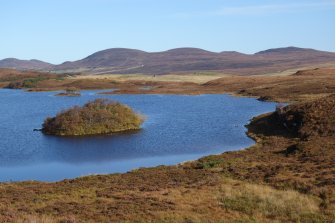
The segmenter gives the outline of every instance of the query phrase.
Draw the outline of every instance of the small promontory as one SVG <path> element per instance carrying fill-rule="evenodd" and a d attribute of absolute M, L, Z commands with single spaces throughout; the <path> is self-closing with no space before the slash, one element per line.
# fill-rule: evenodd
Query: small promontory
<path fill-rule="evenodd" d="M 302 138 L 308 138 L 314 136 L 319 136 L 323 137 L 328 136 L 335 136 L 335 95 L 334 94 L 318 99 L 309 101 L 304 103 L 299 103 L 290 105 L 281 109 L 277 109 L 276 113 L 279 120 L 282 125 L 293 132 L 297 133 L 298 136 Z"/>
<path fill-rule="evenodd" d="M 44 121 L 42 130 L 45 134 L 61 136 L 78 136 L 89 135 L 108 134 L 130 130 L 134 130 L 139 129 L 144 120 L 144 119 L 141 115 L 136 113 L 129 107 L 118 102 L 105 99 L 98 99 L 87 103 L 81 107 L 77 106 L 61 112 L 56 115 L 56 117 L 51 118 L 49 117 Z"/>

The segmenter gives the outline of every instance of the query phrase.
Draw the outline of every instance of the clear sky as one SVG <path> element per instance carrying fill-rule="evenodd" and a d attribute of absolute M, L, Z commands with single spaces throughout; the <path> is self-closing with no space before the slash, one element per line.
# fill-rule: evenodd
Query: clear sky
<path fill-rule="evenodd" d="M 247 53 L 253 53 L 264 49 L 288 46 L 304 47 L 330 51 L 335 51 L 335 0 L 278 0 L 274 1 L 264 0 L 28 0 L 5 0 L 0 2 L 0 59 L 11 57 L 23 59 L 40 59 L 48 62 L 59 63 L 69 60 L 77 60 L 97 51 L 109 48 L 119 47 L 140 49 L 151 52 L 180 47 L 196 47 L 217 52 L 231 50 Z"/>

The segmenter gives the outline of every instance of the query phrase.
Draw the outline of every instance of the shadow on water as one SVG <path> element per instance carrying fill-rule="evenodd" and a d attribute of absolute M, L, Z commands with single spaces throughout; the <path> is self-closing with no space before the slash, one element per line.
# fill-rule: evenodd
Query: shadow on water
<path fill-rule="evenodd" d="M 57 147 L 52 146 L 50 152 L 53 152 L 55 156 L 61 156 L 63 162 L 77 163 L 92 162 L 103 162 L 115 160 L 129 159 L 133 158 L 140 157 L 139 154 L 132 153 L 136 145 L 130 142 L 136 134 L 140 134 L 144 130 L 142 129 L 138 130 L 134 130 L 117 133 L 106 135 L 75 136 L 68 136 L 64 137 L 47 135 L 43 135 L 43 140 L 44 140 L 53 145 L 57 145 Z"/>

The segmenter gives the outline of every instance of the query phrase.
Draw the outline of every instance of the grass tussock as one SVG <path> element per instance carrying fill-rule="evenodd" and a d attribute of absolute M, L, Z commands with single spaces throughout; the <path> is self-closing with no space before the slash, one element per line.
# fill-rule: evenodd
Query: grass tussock
<path fill-rule="evenodd" d="M 227 210 L 232 210 L 252 216 L 259 216 L 266 219 L 276 220 L 282 222 L 315 222 L 316 219 L 322 219 L 322 215 L 320 213 L 319 200 L 314 197 L 306 195 L 290 190 L 284 191 L 280 190 L 276 190 L 267 186 L 251 184 L 224 184 L 221 188 L 219 197 L 219 201 L 222 207 Z"/>

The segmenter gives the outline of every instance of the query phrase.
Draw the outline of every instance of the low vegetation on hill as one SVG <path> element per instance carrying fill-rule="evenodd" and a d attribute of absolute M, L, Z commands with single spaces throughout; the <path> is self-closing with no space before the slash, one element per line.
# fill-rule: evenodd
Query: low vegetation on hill
<path fill-rule="evenodd" d="M 13 89 L 24 88 L 29 88 L 34 87 L 36 83 L 42 80 L 44 80 L 52 78 L 58 78 L 62 76 L 62 75 L 57 76 L 47 73 L 40 72 L 34 71 L 20 71 L 13 69 L 8 69 L 0 68 L 0 87 L 4 87 Z"/>
<path fill-rule="evenodd" d="M 46 134 L 64 136 L 94 135 L 97 134 L 107 134 L 129 130 L 139 129 L 143 121 L 143 117 L 141 115 L 137 114 L 129 107 L 120 103 L 102 99 L 97 99 L 94 101 L 89 102 L 82 107 L 77 106 L 59 113 L 53 118 L 47 118 L 44 123 L 42 131 Z"/>
<path fill-rule="evenodd" d="M 334 119 L 335 115 L 335 95 L 325 97 L 315 100 L 302 103 L 293 104 L 272 113 L 262 115 L 253 119 L 248 126 L 250 136 L 256 140 L 257 144 L 245 150 L 206 157 L 192 164 L 192 167 L 202 169 L 208 169 L 216 172 L 220 172 L 227 176 L 237 179 L 269 184 L 279 189 L 294 189 L 304 193 L 317 195 L 323 202 L 319 205 L 335 220 L 335 168 L 334 164 L 335 156 L 335 151 L 334 147 L 335 143 Z"/>
<path fill-rule="evenodd" d="M 0 183 L 0 214 L 0 222 L 37 223 L 80 223 L 91 222 L 108 223 L 112 222 L 129 223 L 186 223 L 257 222 L 261 223 L 280 222 L 293 222 L 316 223 L 327 222 L 320 207 L 320 199 L 314 196 L 302 194 L 291 190 L 284 191 L 275 189 L 268 186 L 253 184 L 237 180 L 233 180 L 207 170 L 187 169 L 180 167 L 162 167 L 142 169 L 123 174 L 117 174 L 101 176 L 90 176 L 72 180 L 66 180 L 56 183 L 40 183 L 36 182 L 12 183 L 11 186 Z"/>
<path fill-rule="evenodd" d="M 31 72 L 24 72 L 7 69 L 0 69 L 0 87 L 17 88 L 23 88 L 29 91 L 55 91 L 73 88 L 80 90 L 88 89 L 92 90 L 97 89 L 114 89 L 106 94 L 187 94 L 191 95 L 198 94 L 207 94 L 230 93 L 246 96 L 252 96 L 260 98 L 260 100 L 289 102 L 304 101 L 323 97 L 335 93 L 335 69 L 329 68 L 319 68 L 319 69 L 300 70 L 292 75 L 293 71 L 284 71 L 285 74 L 279 73 L 276 75 L 255 75 L 249 76 L 225 75 L 222 73 L 209 73 L 199 79 L 198 74 L 181 74 L 169 76 L 156 76 L 135 75 L 131 76 L 115 75 L 78 75 L 55 74 Z"/>
<path fill-rule="evenodd" d="M 321 99 L 312 101 L 307 103 L 294 104 L 286 107 L 277 111 L 277 115 L 280 120 L 285 127 L 289 130 L 296 132 L 299 136 L 303 138 L 307 138 L 313 136 L 335 136 L 335 95 L 331 95 Z"/>

